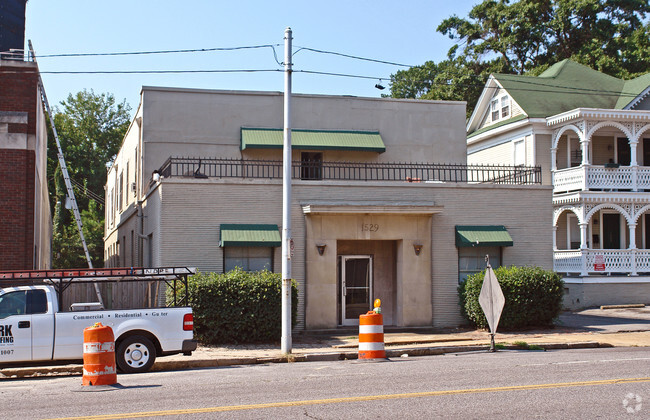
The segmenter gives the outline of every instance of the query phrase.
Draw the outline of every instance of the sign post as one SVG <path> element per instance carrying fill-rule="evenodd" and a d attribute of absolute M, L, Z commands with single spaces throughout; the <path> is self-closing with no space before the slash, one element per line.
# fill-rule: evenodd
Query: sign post
<path fill-rule="evenodd" d="M 495 334 L 505 302 L 505 298 L 492 268 L 489 263 L 489 256 L 486 255 L 487 268 L 483 283 L 479 297 L 479 301 L 480 305 L 483 310 L 490 328 L 491 336 L 491 341 L 490 352 L 495 352 Z"/>

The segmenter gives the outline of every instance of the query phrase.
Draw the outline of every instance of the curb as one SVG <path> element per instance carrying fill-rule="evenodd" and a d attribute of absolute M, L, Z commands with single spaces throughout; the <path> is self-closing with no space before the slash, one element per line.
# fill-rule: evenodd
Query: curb
<path fill-rule="evenodd" d="M 222 367 L 257 364 L 282 363 L 311 362 L 354 360 L 358 359 L 358 351 L 337 351 L 273 357 L 218 358 L 190 360 L 175 360 L 171 361 L 157 360 L 150 371 L 169 371 L 193 369 Z M 430 347 L 414 348 L 392 349 L 385 350 L 387 358 L 414 357 L 485 351 L 489 350 L 489 345 L 467 345 L 463 346 Z M 82 365 L 66 365 L 51 367 L 46 366 L 42 367 L 12 368 L 0 369 L 0 380 L 6 378 L 20 378 L 65 375 L 82 375 Z M 603 348 L 613 347 L 610 343 L 592 342 L 558 343 L 550 343 L 534 344 L 544 350 Z M 505 350 L 536 351 L 521 346 L 511 345 L 505 345 Z"/>

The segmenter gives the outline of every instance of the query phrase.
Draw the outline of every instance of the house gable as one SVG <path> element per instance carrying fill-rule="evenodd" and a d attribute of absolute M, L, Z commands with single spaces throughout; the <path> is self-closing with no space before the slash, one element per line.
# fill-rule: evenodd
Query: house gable
<path fill-rule="evenodd" d="M 648 98 L 650 94 L 650 73 L 628 81 L 613 77 L 567 59 L 555 64 L 538 76 L 499 74 L 490 75 L 476 109 L 467 126 L 469 138 L 480 130 L 484 132 L 496 126 L 486 114 L 489 110 L 489 105 L 492 95 L 488 92 L 495 91 L 497 86 L 508 93 L 513 103 L 520 107 L 521 113 L 517 113 L 514 106 L 510 116 L 525 115 L 529 118 L 544 118 L 578 108 L 619 109 L 647 109 L 650 105 Z M 503 125 L 504 121 L 498 121 L 498 126 Z"/>

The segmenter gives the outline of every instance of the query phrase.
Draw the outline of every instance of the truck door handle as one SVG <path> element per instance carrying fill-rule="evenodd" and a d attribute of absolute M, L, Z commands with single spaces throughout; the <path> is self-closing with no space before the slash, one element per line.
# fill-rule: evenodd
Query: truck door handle
<path fill-rule="evenodd" d="M 29 328 L 30 326 L 30 321 L 19 321 L 18 324 L 18 328 Z"/>

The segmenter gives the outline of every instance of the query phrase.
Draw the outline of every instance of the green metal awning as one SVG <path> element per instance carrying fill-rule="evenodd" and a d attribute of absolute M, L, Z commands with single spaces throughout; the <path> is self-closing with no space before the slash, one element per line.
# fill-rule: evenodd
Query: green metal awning
<path fill-rule="evenodd" d="M 274 224 L 220 224 L 220 239 L 219 246 L 224 247 L 230 246 L 249 247 L 255 246 L 274 247 L 281 246 L 281 237 L 279 231 L 278 226 Z"/>
<path fill-rule="evenodd" d="M 308 130 L 293 129 L 291 138 L 292 148 L 306 150 L 334 150 L 369 151 L 383 153 L 386 149 L 379 132 L 359 131 Z M 283 148 L 283 129 L 241 128 L 241 150 L 250 149 Z"/>
<path fill-rule="evenodd" d="M 513 241 L 505 226 L 500 225 L 484 226 L 456 226 L 456 247 L 475 247 L 479 246 L 483 247 L 496 246 L 513 246 Z"/>

